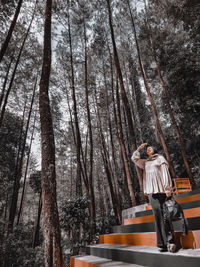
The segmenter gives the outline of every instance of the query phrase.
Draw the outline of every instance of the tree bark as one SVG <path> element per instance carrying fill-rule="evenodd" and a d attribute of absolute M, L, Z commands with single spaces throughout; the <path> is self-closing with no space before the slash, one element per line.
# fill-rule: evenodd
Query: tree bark
<path fill-rule="evenodd" d="M 103 61 L 103 71 L 104 81 L 106 93 L 106 100 L 107 98 L 106 104 L 107 108 L 106 109 L 107 113 L 108 127 L 109 127 L 110 139 L 112 155 L 113 168 L 115 172 L 117 170 L 117 166 L 115 158 L 116 157 L 115 152 L 113 136 L 112 129 L 111 121 L 111 117 L 109 105 L 108 100 L 108 87 L 106 79 L 106 75 L 104 59 L 102 59 Z M 114 175 L 113 183 L 117 200 L 118 202 L 118 206 L 119 204 L 121 208 L 121 200 L 119 191 L 118 182 L 115 180 L 117 180 Z"/>
<path fill-rule="evenodd" d="M 113 208 L 117 222 L 121 224 L 122 220 L 121 215 L 121 211 L 120 202 L 119 204 L 118 199 L 116 196 L 115 189 L 114 191 L 113 185 L 114 175 L 108 152 L 106 147 L 106 143 L 102 128 L 102 126 L 99 111 L 97 102 L 96 89 L 95 91 L 95 100 L 96 108 L 97 122 L 101 139 L 102 150 L 101 152 L 105 170 L 107 177 L 108 182 L 110 190 L 111 197 Z"/>
<path fill-rule="evenodd" d="M 56 183 L 55 156 L 55 146 L 53 126 L 51 112 L 49 96 L 49 83 L 51 68 L 51 27 L 52 5 L 52 0 L 46 0 L 45 16 L 44 35 L 43 61 L 41 78 L 40 82 L 39 105 L 41 132 L 42 154 L 42 177 L 41 181 L 42 187 L 42 204 L 43 208 L 42 212 L 43 216 L 43 230 L 44 244 L 45 266 L 48 267 L 59 267 L 64 266 L 62 255 L 61 244 L 61 235 L 59 221 L 58 208 L 57 204 Z"/>
<path fill-rule="evenodd" d="M 67 103 L 69 111 L 70 119 L 71 126 L 72 130 L 73 138 L 75 147 L 77 146 L 77 142 L 74 126 L 73 124 L 72 113 L 70 106 L 70 102 L 69 97 L 67 92 Z M 82 168 L 82 162 L 80 166 L 81 167 L 81 171 L 84 183 L 88 197 L 89 197 L 89 188 L 87 174 L 85 168 L 84 159 L 83 161 L 83 165 L 84 165 Z M 82 141 L 81 143 L 81 153 L 82 151 Z M 83 153 L 82 156 L 83 158 Z"/>
<path fill-rule="evenodd" d="M 0 97 L 0 109 L 3 101 L 3 100 L 5 92 L 7 82 L 9 74 L 11 67 L 14 57 L 12 56 L 7 70 L 3 85 Z"/>
<path fill-rule="evenodd" d="M 81 171 L 81 137 L 80 133 L 79 126 L 77 111 L 77 105 L 75 88 L 74 73 L 73 54 L 72 44 L 71 33 L 70 17 L 69 8 L 69 0 L 68 3 L 68 33 L 70 49 L 70 57 L 71 77 L 71 89 L 73 104 L 74 117 L 75 129 L 76 135 L 75 133 L 76 141 L 76 146 L 77 166 L 77 171 L 76 175 L 77 183 L 76 189 L 77 187 L 77 195 L 80 196 L 82 195 L 82 190 Z"/>
<path fill-rule="evenodd" d="M 129 206 L 131 206 L 131 201 L 129 189 L 128 190 L 128 185 L 127 181 L 125 167 L 122 152 L 119 139 L 119 131 L 117 125 L 117 114 L 115 102 L 114 88 L 114 84 L 113 71 L 112 57 L 109 46 L 108 47 L 110 58 L 110 64 L 111 78 L 111 82 L 112 98 L 112 102 L 114 117 L 115 125 L 116 129 L 116 133 L 119 145 L 120 151 L 120 158 L 123 166 L 124 180 L 124 185 L 127 198 Z"/>
<path fill-rule="evenodd" d="M 15 13 L 14 17 L 12 21 L 8 32 L 5 40 L 2 46 L 1 45 L 0 56 L 0 62 L 1 62 L 8 47 L 10 40 L 12 36 L 13 31 L 17 21 L 18 17 L 18 15 L 19 15 L 23 0 L 19 0 Z"/>
<path fill-rule="evenodd" d="M 114 212 L 116 221 L 117 224 L 121 224 L 121 214 L 118 212 L 118 208 L 117 201 L 114 191 L 112 183 L 112 180 L 110 170 L 108 166 L 108 162 L 106 158 L 105 157 L 104 153 L 101 150 L 101 153 L 103 161 L 106 174 L 109 187 L 110 191 L 111 199 Z"/>
<path fill-rule="evenodd" d="M 117 123 L 119 138 L 119 142 L 121 149 L 123 157 L 124 165 L 127 179 L 128 183 L 128 186 L 130 194 L 131 201 L 133 206 L 136 206 L 136 201 L 133 189 L 132 177 L 131 176 L 128 164 L 128 161 L 125 147 L 123 138 L 123 134 L 121 118 L 120 102 L 118 86 L 118 76 L 116 74 L 116 89 L 117 107 Z"/>
<path fill-rule="evenodd" d="M 113 45 L 114 59 L 117 75 L 119 79 L 120 85 L 121 95 L 122 99 L 125 109 L 128 123 L 130 136 L 130 139 L 132 146 L 133 149 L 136 150 L 136 141 L 134 133 L 134 129 L 131 112 L 130 107 L 128 102 L 128 98 L 127 98 L 123 80 L 120 64 L 118 54 L 116 45 L 115 40 L 114 31 L 112 21 L 112 16 L 110 4 L 110 0 L 106 0 L 107 2 L 109 18 L 109 22 L 111 34 L 112 41 Z M 141 172 L 137 169 L 139 168 L 137 166 L 136 169 L 139 180 L 142 180 Z"/>
<path fill-rule="evenodd" d="M 104 197 L 102 192 L 103 188 L 101 186 L 99 174 L 97 172 L 97 183 L 98 191 L 99 199 L 98 204 L 99 202 L 100 217 L 104 218 L 105 216 L 105 210 L 104 201 Z"/>
<path fill-rule="evenodd" d="M 108 11 L 109 17 L 109 22 L 111 35 L 113 47 L 114 56 L 114 60 L 116 69 L 120 84 L 121 95 L 122 99 L 126 112 L 126 114 L 128 122 L 129 129 L 131 141 L 133 148 L 136 149 L 136 143 L 134 133 L 134 129 L 131 112 L 127 96 L 126 97 L 126 93 L 123 80 L 122 73 L 119 60 L 117 49 L 115 41 L 114 28 L 113 30 L 112 16 L 110 4 L 110 0 L 106 0 L 107 2 Z"/>
<path fill-rule="evenodd" d="M 95 220 L 96 218 L 95 201 L 94 191 L 93 178 L 93 136 L 92 131 L 91 118 L 89 100 L 88 81 L 88 68 L 87 64 L 88 60 L 87 51 L 87 36 L 86 31 L 85 18 L 83 23 L 84 29 L 84 34 L 85 62 L 84 61 L 85 69 L 85 90 L 86 106 L 87 112 L 88 126 L 90 145 L 90 161 L 89 176 L 88 174 L 90 192 L 91 206 L 90 210 L 91 222 L 91 228 L 92 236 L 95 232 L 96 226 Z"/>
<path fill-rule="evenodd" d="M 34 233 L 33 238 L 33 245 L 32 243 L 33 248 L 34 248 L 39 245 L 39 234 L 40 226 L 40 222 L 42 207 L 42 202 L 41 195 L 42 195 L 40 191 L 39 199 L 38 210 L 36 224 Z"/>
<path fill-rule="evenodd" d="M 170 157 L 164 137 L 161 127 L 158 117 L 155 103 L 152 97 L 149 85 L 147 79 L 143 64 L 142 62 L 140 50 L 137 38 L 135 25 L 133 17 L 130 6 L 130 4 L 129 0 L 127 0 L 127 2 L 129 10 L 131 16 L 131 20 L 133 28 L 134 36 L 136 44 L 137 51 L 139 64 L 143 79 L 145 87 L 149 100 L 150 101 L 153 114 L 156 125 L 157 128 L 159 133 L 161 142 L 167 159 L 172 176 L 174 178 L 176 177 L 174 167 Z"/>

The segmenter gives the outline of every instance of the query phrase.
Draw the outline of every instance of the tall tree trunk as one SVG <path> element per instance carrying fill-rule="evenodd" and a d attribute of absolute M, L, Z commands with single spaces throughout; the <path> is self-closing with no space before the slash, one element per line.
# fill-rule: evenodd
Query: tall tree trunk
<path fill-rule="evenodd" d="M 128 102 L 128 98 L 127 98 L 122 75 L 119 59 L 116 45 L 115 40 L 113 25 L 112 20 L 112 16 L 110 4 L 110 0 L 106 0 L 107 2 L 109 18 L 109 22 L 111 34 L 112 42 L 113 45 L 114 59 L 117 75 L 119 79 L 120 85 L 121 95 L 122 99 L 125 109 L 128 123 L 130 136 L 130 140 L 132 145 L 132 147 L 135 151 L 136 147 L 136 141 L 134 133 L 134 129 L 131 112 L 130 107 Z M 141 182 L 142 180 L 141 172 L 138 169 L 138 167 L 136 167 L 138 178 Z"/>
<path fill-rule="evenodd" d="M 0 54 L 0 62 L 1 62 L 8 47 L 8 45 L 12 36 L 13 31 L 17 21 L 18 17 L 18 15 L 19 15 L 23 0 L 19 0 L 15 13 L 14 17 L 12 21 L 8 32 L 5 40 L 1 47 Z"/>
<path fill-rule="evenodd" d="M 138 113 L 137 104 L 136 100 L 135 102 L 135 97 L 133 85 L 132 82 L 129 86 L 129 82 L 127 74 L 127 70 L 125 64 L 125 62 L 123 62 L 124 71 L 125 75 L 125 79 L 126 83 L 127 93 L 129 101 L 130 104 L 133 117 L 134 125 L 137 125 L 137 128 L 135 129 L 136 143 L 137 145 L 143 142 L 142 139 L 142 133 L 140 121 Z M 132 94 L 134 95 L 131 95 L 130 86 L 132 87 Z"/>
<path fill-rule="evenodd" d="M 45 266 L 48 267 L 59 267 L 64 266 L 62 257 L 61 242 L 61 235 L 59 221 L 58 208 L 57 204 L 56 183 L 55 156 L 55 146 L 53 126 L 52 119 L 49 96 L 49 83 L 51 68 L 51 27 L 52 5 L 52 0 L 46 0 L 44 34 L 43 62 L 41 78 L 40 82 L 39 105 L 41 132 L 42 156 L 42 177 L 41 181 L 42 187 L 42 203 L 43 209 L 42 213 L 43 217 L 43 230 L 44 244 Z"/>
<path fill-rule="evenodd" d="M 125 169 L 126 175 L 128 182 L 128 186 L 132 203 L 133 206 L 136 206 L 136 202 L 134 193 L 133 188 L 132 178 L 130 172 L 128 164 L 128 161 L 125 147 L 123 138 L 123 134 L 121 118 L 120 102 L 118 86 L 118 77 L 117 75 L 116 82 L 116 89 L 117 107 L 117 122 L 119 138 L 119 142 L 121 149 L 123 157 Z"/>
<path fill-rule="evenodd" d="M 119 131 L 117 125 L 117 115 L 115 102 L 114 87 L 113 69 L 112 57 L 109 46 L 108 45 L 108 49 L 110 58 L 110 65 L 111 79 L 111 83 L 112 99 L 112 103 L 114 118 L 116 130 L 116 133 L 119 144 L 120 150 L 120 158 L 123 166 L 124 180 L 124 185 L 128 202 L 129 206 L 131 206 L 131 202 L 130 193 L 128 188 L 128 184 L 127 181 L 125 168 L 124 161 L 120 144 L 119 137 Z"/>
<path fill-rule="evenodd" d="M 6 228 L 6 223 L 7 219 L 8 205 L 9 194 L 7 191 L 6 196 L 6 200 L 4 214 L 3 231 L 2 230 L 3 236 L 3 240 L 5 236 L 4 232 L 5 234 L 6 230 L 5 232 Z"/>
<path fill-rule="evenodd" d="M 91 218 L 91 231 L 93 235 L 95 233 L 96 225 L 95 221 L 96 217 L 95 204 L 94 187 L 93 180 L 93 138 L 91 120 L 90 107 L 89 100 L 88 81 L 88 67 L 87 44 L 87 37 L 86 30 L 85 19 L 83 23 L 84 29 L 84 34 L 85 62 L 85 89 L 86 107 L 87 111 L 88 127 L 89 136 L 90 144 L 90 163 L 89 176 L 88 174 L 90 192 L 91 206 L 91 210 L 90 214 Z"/>
<path fill-rule="evenodd" d="M 39 0 L 37 0 L 35 6 L 30 23 L 26 33 L 20 49 L 15 65 L 12 75 L 9 85 L 9 86 L 6 93 L 3 106 L 1 111 L 0 118 L 0 127 L 1 127 L 5 111 L 9 95 L 12 88 L 13 83 L 18 66 L 20 61 L 21 55 L 23 51 L 28 35 L 33 21 L 36 9 L 37 1 Z"/>
<path fill-rule="evenodd" d="M 32 146 L 33 139 L 35 127 L 36 117 L 36 113 L 35 116 L 34 120 L 32 133 L 30 142 L 28 154 L 25 170 L 24 179 L 22 193 L 21 197 L 19 211 L 18 213 L 17 226 L 19 223 L 22 211 L 22 209 L 24 198 L 25 190 L 26 186 L 26 182 L 28 169 L 30 157 Z"/>
<path fill-rule="evenodd" d="M 133 28 L 134 36 L 136 44 L 137 51 L 139 64 L 143 79 L 145 87 L 149 100 L 150 101 L 153 114 L 156 125 L 157 128 L 159 133 L 161 142 L 165 153 L 166 155 L 167 160 L 169 164 L 170 172 L 171 170 L 172 177 L 176 177 L 174 167 L 170 157 L 164 137 L 161 127 L 158 117 L 155 103 L 152 97 L 149 85 L 147 79 L 143 64 L 142 62 L 140 50 L 137 38 L 135 25 L 134 20 L 130 6 L 130 4 L 129 0 L 127 0 L 127 2 L 129 10 L 131 17 L 132 24 Z"/>
<path fill-rule="evenodd" d="M 150 42 L 154 61 L 156 65 L 157 70 L 160 81 L 164 94 L 170 117 L 178 139 L 182 155 L 183 160 L 190 180 L 191 184 L 195 185 L 195 181 L 191 172 L 191 170 L 188 162 L 187 157 L 185 146 L 183 141 L 182 136 L 175 118 L 173 110 L 171 105 L 169 99 L 166 86 L 161 72 L 160 66 L 158 61 L 155 47 L 153 41 L 151 33 L 151 28 L 147 16 L 146 18 L 146 22 L 147 30 L 149 37 Z M 145 6 L 145 10 L 146 8 L 146 1 L 144 0 Z M 147 15 L 147 10 L 146 12 L 146 17 Z"/>
<path fill-rule="evenodd" d="M 104 168 L 106 173 L 108 183 L 110 191 L 111 200 L 116 221 L 117 224 L 121 224 L 121 214 L 119 214 L 118 209 L 117 201 L 114 191 L 112 183 L 112 180 L 110 170 L 108 164 L 108 162 L 103 152 L 104 151 L 101 151 L 102 159 L 104 164 Z"/>
<path fill-rule="evenodd" d="M 78 118 L 77 111 L 77 105 L 75 88 L 74 73 L 73 54 L 72 46 L 71 31 L 70 19 L 69 6 L 69 0 L 68 3 L 68 31 L 70 50 L 70 58 L 71 76 L 71 88 L 73 104 L 74 118 L 76 135 L 76 147 L 77 165 L 77 172 L 76 176 L 77 182 L 77 195 L 82 195 L 82 190 L 81 171 L 81 138 L 80 134 Z"/>
<path fill-rule="evenodd" d="M 33 237 L 33 242 L 32 247 L 34 248 L 39 245 L 39 236 L 40 224 L 40 220 L 42 208 L 42 200 L 41 198 L 42 192 L 40 192 L 39 199 L 38 210 L 36 223 Z"/>
<path fill-rule="evenodd" d="M 97 118 L 97 122 L 101 139 L 102 149 L 101 153 L 104 164 L 105 171 L 107 176 L 108 183 L 109 185 L 112 202 L 113 208 L 117 222 L 121 224 L 122 220 L 121 215 L 121 207 L 119 201 L 118 203 L 119 200 L 116 195 L 116 193 L 113 187 L 114 175 L 111 162 L 110 163 L 110 159 L 108 151 L 106 147 L 106 143 L 105 138 L 103 133 L 102 124 L 101 122 L 99 110 L 97 102 L 97 96 L 96 89 L 94 93 L 95 95 L 96 112 Z"/>
<path fill-rule="evenodd" d="M 131 83 L 132 90 L 134 102 L 135 104 L 135 109 L 136 117 L 138 128 L 140 140 L 140 143 L 143 143 L 142 131 L 140 118 L 138 110 L 138 104 L 137 102 L 135 89 L 134 85 Z"/>
<path fill-rule="evenodd" d="M 72 132 L 74 144 L 76 147 L 76 139 L 74 127 L 72 115 L 72 111 L 70 105 L 70 101 L 69 97 L 68 92 L 66 92 L 67 98 L 67 104 L 69 112 L 70 120 L 70 121 Z"/>
<path fill-rule="evenodd" d="M 109 96 L 108 95 L 108 87 L 106 79 L 106 75 L 104 59 L 102 59 L 103 61 L 103 72 L 104 80 L 106 95 L 106 100 L 107 98 L 106 104 L 107 108 L 106 109 L 107 113 L 108 127 L 109 127 L 110 139 L 112 155 L 112 159 L 115 172 L 116 172 L 117 168 L 115 157 L 116 157 L 115 154 L 114 143 L 112 129 L 111 121 L 111 117 L 109 105 L 108 100 Z M 117 200 L 118 202 L 118 206 L 119 204 L 121 208 L 121 200 L 119 190 L 118 184 L 115 177 L 117 176 L 114 176 L 113 183 Z"/>
<path fill-rule="evenodd" d="M 3 85 L 0 97 L 0 109 L 3 101 L 3 99 L 5 92 L 6 86 L 9 74 L 11 67 L 14 57 L 12 56 L 7 70 Z"/>
<path fill-rule="evenodd" d="M 69 111 L 70 118 L 70 122 L 72 130 L 72 131 L 74 142 L 75 148 L 77 145 L 77 141 L 75 132 L 73 122 L 72 116 L 72 112 L 70 106 L 70 102 L 69 97 L 67 92 L 67 103 Z M 83 167 L 81 161 L 80 164 L 81 162 L 80 166 L 83 179 L 86 190 L 88 196 L 89 198 L 89 188 L 87 174 L 85 168 L 84 159 L 83 162 Z M 81 143 L 81 153 L 82 151 L 82 141 Z M 76 188 L 77 186 L 77 180 L 76 182 Z M 83 154 L 82 152 L 82 156 L 83 158 Z"/>
<path fill-rule="evenodd" d="M 100 176 L 99 178 L 99 174 L 97 171 L 97 185 L 99 198 L 98 203 L 99 203 L 100 217 L 104 218 L 105 217 L 105 213 L 104 200 L 103 191 L 102 193 L 103 188 L 101 187 Z"/>
<path fill-rule="evenodd" d="M 136 149 L 136 143 L 134 133 L 134 129 L 131 112 L 128 100 L 125 89 L 123 80 L 122 73 L 119 60 L 117 49 L 115 41 L 115 38 L 113 26 L 111 9 L 110 4 L 110 0 L 106 0 L 107 2 L 108 11 L 109 17 L 109 22 L 111 35 L 113 47 L 114 56 L 114 60 L 116 69 L 120 84 L 121 94 L 122 100 L 125 107 L 128 123 L 130 135 L 131 140 L 133 148 Z"/>

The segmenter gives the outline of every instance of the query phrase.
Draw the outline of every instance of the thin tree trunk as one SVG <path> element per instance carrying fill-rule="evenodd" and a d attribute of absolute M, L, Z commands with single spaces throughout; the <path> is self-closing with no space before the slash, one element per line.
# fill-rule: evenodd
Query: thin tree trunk
<path fill-rule="evenodd" d="M 23 0 L 19 0 L 15 13 L 14 17 L 12 21 L 8 32 L 5 40 L 1 47 L 0 54 L 0 62 L 1 62 L 8 47 L 10 40 L 12 36 L 13 31 L 17 21 L 18 17 L 18 15 L 19 15 Z"/>
<path fill-rule="evenodd" d="M 87 183 L 89 183 L 88 181 L 87 166 L 86 162 L 87 160 L 87 144 L 88 132 L 87 130 L 86 137 L 85 152 L 84 154 L 82 143 L 81 141 L 81 156 L 83 164 L 85 177 L 87 181 Z"/>
<path fill-rule="evenodd" d="M 140 140 L 141 143 L 143 143 L 142 131 L 140 118 L 138 110 L 138 106 L 137 102 L 135 89 L 133 84 L 131 83 L 132 90 L 133 94 L 133 97 L 135 105 L 135 109 L 136 117 L 138 128 Z"/>
<path fill-rule="evenodd" d="M 116 82 L 116 89 L 117 107 L 117 122 L 119 137 L 119 142 L 121 149 L 123 157 L 126 174 L 126 175 L 128 182 L 128 186 L 130 194 L 131 200 L 133 206 L 136 206 L 136 202 L 134 193 L 133 188 L 132 179 L 129 168 L 128 163 L 128 161 L 125 147 L 123 138 L 123 134 L 121 118 L 120 102 L 118 86 L 118 77 L 117 75 Z"/>
<path fill-rule="evenodd" d="M 7 70 L 3 85 L 0 97 L 0 109 L 3 101 L 3 99 L 5 92 L 6 86 L 9 74 L 11 67 L 14 57 L 12 56 Z"/>
<path fill-rule="evenodd" d="M 121 224 L 122 220 L 121 215 L 121 210 L 120 203 L 117 201 L 119 200 L 116 196 L 115 189 L 114 191 L 113 185 L 114 175 L 108 152 L 106 146 L 105 138 L 103 133 L 101 121 L 98 106 L 97 102 L 96 89 L 95 91 L 95 100 L 96 108 L 97 122 L 101 139 L 102 149 L 102 157 L 104 164 L 105 171 L 107 175 L 108 182 L 110 190 L 113 207 L 114 212 L 117 219 L 117 222 Z"/>
<path fill-rule="evenodd" d="M 72 158 L 71 156 L 70 163 L 70 199 L 73 195 L 73 179 L 74 181 L 73 177 L 74 179 L 73 174 L 73 167 L 72 162 Z"/>
<path fill-rule="evenodd" d="M 69 111 L 70 119 L 70 120 L 72 131 L 74 142 L 75 147 L 77 147 L 77 140 L 74 128 L 72 116 L 72 112 L 70 106 L 68 92 L 67 95 L 67 102 Z M 89 196 L 89 185 L 87 176 L 83 169 L 82 164 L 80 166 L 83 179 L 87 194 L 88 198 Z M 77 186 L 77 179 L 76 181 L 76 188 Z M 82 147 L 82 142 L 81 144 L 81 149 Z"/>
<path fill-rule="evenodd" d="M 5 111 L 8 100 L 9 95 L 12 88 L 13 83 L 18 66 L 20 61 L 21 55 L 23 51 L 28 35 L 33 21 L 36 9 L 37 1 L 36 2 L 35 7 L 33 12 L 31 20 L 28 28 L 23 41 L 17 58 L 14 69 L 12 75 L 9 85 L 9 86 L 6 93 L 3 106 L 1 111 L 0 118 L 0 127 L 1 127 Z"/>
<path fill-rule="evenodd" d="M 90 166 L 88 178 L 89 178 L 90 197 L 91 201 L 91 214 L 90 212 L 91 220 L 91 231 L 93 235 L 95 233 L 96 225 L 95 221 L 96 217 L 95 202 L 94 190 L 93 177 L 93 138 L 91 122 L 91 118 L 89 100 L 88 81 L 88 68 L 87 64 L 88 59 L 87 52 L 87 37 L 86 30 L 85 19 L 83 24 L 84 28 L 84 32 L 85 58 L 85 90 L 86 106 L 87 112 L 88 126 L 90 145 Z"/>
<path fill-rule="evenodd" d="M 57 204 L 56 183 L 55 156 L 55 146 L 53 126 L 51 112 L 49 96 L 49 84 L 51 69 L 51 27 L 52 5 L 52 0 L 46 0 L 44 34 L 43 62 L 41 79 L 40 82 L 39 105 L 41 132 L 42 156 L 42 177 L 41 182 L 42 186 L 43 226 L 44 247 L 45 263 L 45 267 L 59 267 L 64 266 L 62 255 L 61 244 L 61 235 L 59 221 L 58 208 Z"/>
<path fill-rule="evenodd" d="M 131 112 L 128 100 L 125 89 L 122 74 L 119 59 L 116 45 L 115 41 L 114 28 L 113 30 L 112 16 L 110 4 L 110 0 L 106 0 L 107 2 L 108 11 L 109 17 L 109 22 L 111 34 L 112 42 L 113 45 L 114 59 L 116 69 L 120 84 L 121 95 L 122 99 L 126 112 L 126 114 L 128 122 L 129 129 L 131 141 L 133 148 L 136 149 L 136 143 L 134 133 L 134 129 Z"/>
<path fill-rule="evenodd" d="M 40 192 L 39 199 L 38 209 L 37 218 L 35 229 L 33 237 L 33 242 L 32 247 L 34 248 L 39 245 L 39 236 L 40 224 L 40 220 L 42 208 L 42 202 L 41 200 L 42 192 Z"/>
<path fill-rule="evenodd" d="M 75 87 L 74 75 L 73 52 L 72 48 L 71 29 L 70 21 L 69 6 L 69 0 L 68 3 L 68 33 L 70 49 L 70 58 L 71 76 L 71 88 L 73 104 L 74 118 L 76 135 L 76 147 L 77 165 L 77 169 L 76 167 L 77 173 L 76 177 L 77 181 L 77 195 L 82 195 L 82 191 L 81 172 L 81 138 L 80 134 L 78 118 L 77 111 L 77 105 Z"/>
<path fill-rule="evenodd" d="M 156 125 L 157 128 L 159 133 L 161 142 L 165 153 L 166 155 L 167 160 L 169 164 L 170 172 L 171 170 L 172 177 L 176 177 L 174 167 L 170 157 L 164 137 L 161 127 L 158 117 L 155 103 L 152 97 L 149 85 L 147 79 L 143 64 L 142 62 L 140 50 L 137 38 L 134 20 L 133 17 L 130 6 L 129 0 L 127 0 L 127 2 L 131 18 L 136 45 L 138 55 L 138 59 L 140 68 L 144 82 L 148 97 L 151 104 L 153 114 Z"/>
<path fill-rule="evenodd" d="M 115 216 L 116 222 L 117 224 L 121 224 L 121 214 L 119 214 L 118 209 L 117 201 L 114 191 L 112 183 L 111 175 L 110 170 L 108 166 L 108 164 L 107 159 L 106 159 L 104 154 L 102 150 L 101 153 L 103 161 L 106 174 L 108 183 L 109 185 L 110 192 L 112 204 Z"/>
<path fill-rule="evenodd" d="M 110 4 L 110 0 L 106 0 L 107 2 L 109 17 L 109 21 L 111 33 L 111 35 L 113 46 L 114 58 L 117 75 L 119 79 L 120 85 L 121 95 L 122 99 L 125 109 L 128 123 L 130 136 L 130 139 L 132 146 L 133 149 L 136 150 L 136 141 L 134 133 L 134 129 L 131 112 L 126 93 L 124 86 L 122 74 L 119 60 L 118 55 L 117 48 L 116 46 L 114 33 L 112 21 L 112 16 Z M 136 169 L 139 181 L 141 182 L 142 180 L 141 172 L 137 169 L 139 168 L 137 166 Z M 133 195 L 132 192 L 131 195 Z"/>
<path fill-rule="evenodd" d="M 8 197 L 9 193 L 7 191 L 6 196 L 6 201 L 4 214 L 4 218 L 3 231 L 2 230 L 3 236 L 3 240 L 5 236 L 4 234 L 6 229 L 6 227 L 5 229 L 7 219 L 8 205 Z"/>
<path fill-rule="evenodd" d="M 134 121 L 134 125 L 138 125 L 136 123 L 135 117 L 135 113 L 134 111 L 133 102 L 131 96 L 129 85 L 128 80 L 126 69 L 125 63 L 124 61 L 122 62 L 123 66 L 125 79 L 126 90 L 127 92 L 127 96 L 129 103 L 132 115 L 133 121 Z M 135 128 L 134 130 L 135 134 L 135 136 L 137 136 L 136 133 L 136 132 L 138 129 L 138 126 L 136 130 Z M 136 139 L 136 143 L 138 146 L 137 138 Z"/>
<path fill-rule="evenodd" d="M 30 157 L 32 146 L 33 139 L 35 127 L 36 117 L 36 113 L 35 116 L 34 120 L 32 133 L 30 142 L 28 154 L 25 170 L 24 179 L 22 192 L 20 204 L 18 215 L 17 224 L 18 225 L 19 223 L 22 211 L 23 202 L 24 200 L 24 196 L 26 184 L 27 175 L 29 163 Z"/>
<path fill-rule="evenodd" d="M 111 82 L 112 98 L 112 102 L 114 117 L 115 125 L 116 129 L 116 133 L 120 149 L 120 156 L 123 167 L 124 179 L 124 185 L 126 193 L 127 198 L 128 200 L 129 206 L 131 206 L 131 202 L 130 193 L 128 187 L 128 183 L 127 183 L 125 167 L 123 157 L 121 148 L 119 138 L 119 131 L 117 125 L 117 115 L 115 103 L 114 88 L 113 70 L 112 57 L 109 46 L 108 47 L 110 58 L 110 64 L 111 78 Z"/>
<path fill-rule="evenodd" d="M 126 83 L 127 93 L 128 97 L 131 108 L 132 113 L 134 122 L 134 125 L 137 125 L 137 129 L 135 129 L 136 142 L 137 146 L 138 144 L 143 142 L 142 139 L 142 134 L 141 125 L 138 113 L 137 104 L 135 97 L 134 91 L 133 84 L 131 84 L 132 88 L 132 93 L 133 93 L 132 97 L 131 94 L 128 80 L 126 67 L 124 61 L 123 64 L 124 70 Z M 134 105 L 133 103 L 134 101 Z"/>
<path fill-rule="evenodd" d="M 105 212 L 104 201 L 104 197 L 102 193 L 103 188 L 101 186 L 99 174 L 97 171 L 97 185 L 98 189 L 99 201 L 98 200 L 100 212 L 100 217 L 104 218 L 105 216 Z"/>
<path fill-rule="evenodd" d="M 112 158 L 115 172 L 117 169 L 115 157 L 115 153 L 113 137 L 112 130 L 111 119 L 110 110 L 108 102 L 108 87 L 106 79 L 105 64 L 103 59 L 103 69 L 104 81 L 106 93 L 106 97 L 107 101 L 106 102 L 107 107 L 106 109 L 107 113 L 108 127 L 109 125 L 110 141 L 111 144 Z M 118 184 L 114 175 L 113 183 L 115 191 L 116 196 L 118 203 L 120 206 L 121 208 L 121 200 L 119 190 Z"/>
<path fill-rule="evenodd" d="M 74 143 L 75 147 L 76 145 L 76 139 L 74 127 L 73 122 L 72 115 L 72 111 L 71 110 L 69 96 L 67 91 L 67 103 L 70 117 L 70 121 L 72 132 Z"/>
<path fill-rule="evenodd" d="M 195 181 L 191 172 L 191 170 L 188 162 L 187 157 L 185 146 L 177 123 L 175 118 L 173 110 L 170 103 L 167 91 L 163 77 L 161 73 L 161 71 L 160 66 L 158 61 L 156 52 L 154 44 L 152 38 L 151 32 L 151 28 L 147 18 L 146 17 L 147 30 L 149 37 L 150 42 L 153 56 L 156 66 L 159 78 L 161 83 L 165 98 L 169 113 L 170 117 L 178 139 L 181 151 L 183 160 L 190 180 L 191 184 L 195 185 Z M 145 10 L 146 8 L 146 3 L 144 0 L 145 6 Z M 147 10 L 146 13 L 147 15 Z"/>

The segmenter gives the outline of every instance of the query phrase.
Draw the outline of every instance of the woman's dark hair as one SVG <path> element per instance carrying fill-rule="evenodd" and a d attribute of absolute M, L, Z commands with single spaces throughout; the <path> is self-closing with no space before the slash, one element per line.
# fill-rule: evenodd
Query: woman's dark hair
<path fill-rule="evenodd" d="M 148 143 L 145 148 L 146 148 L 146 152 L 148 147 L 152 147 L 154 151 L 155 154 L 160 153 L 161 153 L 162 149 L 162 148 L 160 144 L 153 145 L 155 144 L 152 145 Z"/>

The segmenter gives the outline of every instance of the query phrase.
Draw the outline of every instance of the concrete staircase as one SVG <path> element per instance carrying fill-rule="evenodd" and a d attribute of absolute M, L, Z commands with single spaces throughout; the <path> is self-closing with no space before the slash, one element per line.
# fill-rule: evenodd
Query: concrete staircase
<path fill-rule="evenodd" d="M 187 236 L 183 236 L 180 230 L 181 228 L 178 222 L 174 222 L 175 235 L 177 244 L 182 247 L 178 252 L 174 253 L 167 252 L 163 253 L 159 252 L 156 246 L 156 235 L 154 225 L 154 219 L 151 208 L 150 206 L 144 206 L 146 210 L 135 212 L 134 214 L 135 218 L 124 218 L 124 224 L 122 225 L 112 227 L 112 230 L 110 234 L 102 235 L 100 237 L 99 244 L 97 245 L 88 246 L 86 250 L 87 256 L 79 257 L 72 257 L 70 263 L 70 267 L 82 267 L 103 266 L 108 267 L 129 266 L 170 267 L 200 267 L 200 189 L 178 195 L 175 198 L 181 205 L 184 211 L 185 216 L 187 219 L 189 232 Z"/>

